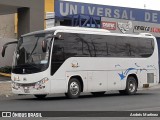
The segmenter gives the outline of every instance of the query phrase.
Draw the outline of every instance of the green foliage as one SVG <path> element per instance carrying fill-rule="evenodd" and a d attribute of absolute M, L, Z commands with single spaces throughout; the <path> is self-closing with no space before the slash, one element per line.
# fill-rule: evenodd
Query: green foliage
<path fill-rule="evenodd" d="M 12 67 L 10 66 L 3 66 L 5 67 L 0 67 L 0 72 L 5 73 L 11 73 L 11 71 Z"/>

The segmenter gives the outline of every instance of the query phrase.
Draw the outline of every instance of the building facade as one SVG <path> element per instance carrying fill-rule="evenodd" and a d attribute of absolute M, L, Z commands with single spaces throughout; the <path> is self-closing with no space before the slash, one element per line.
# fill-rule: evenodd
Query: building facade
<path fill-rule="evenodd" d="M 55 3 L 55 16 L 56 20 L 59 20 L 61 24 L 72 26 L 89 27 L 93 27 L 110 30 L 112 32 L 126 34 L 133 34 L 146 33 L 150 33 L 157 37 L 160 37 L 160 11 L 158 11 L 142 9 L 129 8 L 113 6 L 102 5 L 92 4 L 73 2 L 56 0 Z"/>
<path fill-rule="evenodd" d="M 7 42 L 13 41 L 17 40 L 20 36 L 21 35 L 30 32 L 44 29 L 46 24 L 45 23 L 45 17 L 48 12 L 53 12 L 54 8 L 54 0 L 37 0 L 29 0 L 31 1 L 25 0 L 1 0 L 0 3 L 0 48 Z M 12 62 L 13 50 L 14 52 L 15 47 L 16 46 L 12 45 L 8 47 L 7 50 L 5 58 L 2 58 L 0 55 L 0 67 L 7 66 L 11 66 Z"/>

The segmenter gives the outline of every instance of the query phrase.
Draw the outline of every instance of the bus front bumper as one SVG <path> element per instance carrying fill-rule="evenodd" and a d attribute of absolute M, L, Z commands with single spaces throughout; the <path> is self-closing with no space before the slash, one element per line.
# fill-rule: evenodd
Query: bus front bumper
<path fill-rule="evenodd" d="M 43 84 L 31 83 L 25 84 L 21 84 L 13 82 L 12 83 L 12 92 L 15 94 L 49 94 L 49 88 L 47 86 L 49 85 Z"/>

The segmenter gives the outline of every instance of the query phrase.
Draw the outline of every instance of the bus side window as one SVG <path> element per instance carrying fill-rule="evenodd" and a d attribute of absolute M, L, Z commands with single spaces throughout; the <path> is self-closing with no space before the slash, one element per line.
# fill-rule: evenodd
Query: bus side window
<path fill-rule="evenodd" d="M 150 57 L 153 53 L 154 47 L 153 43 L 154 43 L 152 39 L 146 39 L 140 38 L 139 42 L 138 40 L 139 46 L 139 56 L 144 57 Z"/>
<path fill-rule="evenodd" d="M 52 55 L 51 70 L 51 75 L 53 75 L 63 63 L 65 60 L 65 51 L 64 44 L 65 44 L 64 41 L 66 40 L 61 41 L 63 40 L 55 39 L 54 41 Z"/>

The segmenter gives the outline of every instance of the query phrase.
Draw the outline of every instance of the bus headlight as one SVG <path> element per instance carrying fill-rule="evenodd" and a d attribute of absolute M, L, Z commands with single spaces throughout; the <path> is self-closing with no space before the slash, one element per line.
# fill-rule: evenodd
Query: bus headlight
<path fill-rule="evenodd" d="M 48 77 L 44 78 L 36 83 L 35 86 L 35 87 L 37 90 L 45 88 L 45 83 L 47 83 L 49 79 L 47 78 Z"/>
<path fill-rule="evenodd" d="M 18 90 L 18 89 L 20 85 L 18 83 L 12 82 L 12 88 Z"/>

